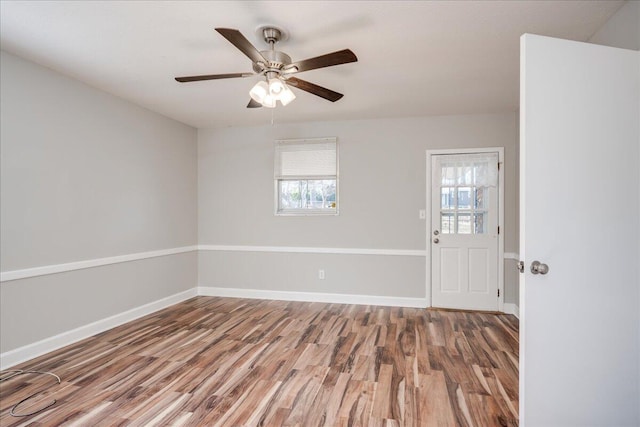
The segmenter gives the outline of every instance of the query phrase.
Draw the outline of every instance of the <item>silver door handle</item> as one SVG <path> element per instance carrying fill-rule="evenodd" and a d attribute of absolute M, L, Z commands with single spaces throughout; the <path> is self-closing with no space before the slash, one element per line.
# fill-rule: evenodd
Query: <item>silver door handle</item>
<path fill-rule="evenodd" d="M 433 241 L 433 243 L 437 244 L 439 243 L 439 239 L 438 238 L 434 238 Z"/>
<path fill-rule="evenodd" d="M 539 274 L 544 275 L 548 273 L 549 269 L 548 265 L 541 263 L 538 261 L 533 261 L 530 268 L 532 274 Z"/>

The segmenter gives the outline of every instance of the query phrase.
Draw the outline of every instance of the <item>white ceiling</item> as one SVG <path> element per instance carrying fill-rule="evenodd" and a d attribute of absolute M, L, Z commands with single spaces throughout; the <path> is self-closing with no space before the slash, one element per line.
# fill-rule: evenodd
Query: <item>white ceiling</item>
<path fill-rule="evenodd" d="M 38 63 L 169 117 L 199 128 L 265 124 L 270 122 L 272 112 L 277 122 L 311 121 L 515 111 L 518 105 L 519 36 L 526 32 L 586 42 L 621 5 L 623 1 L 561 1 L 190 1 L 1 1 L 0 6 L 0 33 L 2 49 Z M 267 47 L 254 31 L 262 24 L 275 24 L 289 30 L 290 39 L 276 45 L 296 61 L 346 48 L 353 50 L 360 60 L 355 63 L 301 73 L 298 77 L 345 94 L 336 104 L 295 89 L 298 98 L 288 106 L 275 109 L 246 109 L 249 90 L 258 77 L 179 84 L 173 80 L 175 76 L 251 71 L 251 61 L 215 31 L 215 27 L 237 28 L 261 51 Z"/>

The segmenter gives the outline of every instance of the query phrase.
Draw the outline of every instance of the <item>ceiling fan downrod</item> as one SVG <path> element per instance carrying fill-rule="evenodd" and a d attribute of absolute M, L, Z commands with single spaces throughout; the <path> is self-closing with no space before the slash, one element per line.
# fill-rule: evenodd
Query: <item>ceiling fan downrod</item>
<path fill-rule="evenodd" d="M 281 38 L 281 32 L 279 29 L 270 27 L 265 27 L 267 28 L 263 28 L 263 37 L 266 43 L 271 45 L 271 50 L 275 49 L 274 48 L 274 46 Z"/>

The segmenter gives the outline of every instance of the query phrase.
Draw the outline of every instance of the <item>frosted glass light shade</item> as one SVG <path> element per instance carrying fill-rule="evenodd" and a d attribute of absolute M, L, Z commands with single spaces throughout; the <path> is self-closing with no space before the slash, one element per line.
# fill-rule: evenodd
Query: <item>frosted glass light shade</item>
<path fill-rule="evenodd" d="M 267 108 L 275 108 L 276 106 L 276 101 L 275 97 L 274 97 L 269 94 L 266 94 L 261 102 L 263 106 Z"/>
<path fill-rule="evenodd" d="M 276 78 L 274 79 L 270 79 L 268 84 L 269 92 L 274 98 L 279 99 L 279 97 L 285 89 L 286 88 L 284 84 L 280 79 Z"/>
<path fill-rule="evenodd" d="M 290 88 L 285 85 L 284 84 L 284 89 L 279 98 L 283 106 L 287 105 L 296 98 L 295 94 L 293 92 Z"/>
<path fill-rule="evenodd" d="M 260 81 L 251 89 L 249 93 L 251 98 L 258 103 L 263 104 L 265 97 L 269 95 L 269 87 L 265 81 Z"/>

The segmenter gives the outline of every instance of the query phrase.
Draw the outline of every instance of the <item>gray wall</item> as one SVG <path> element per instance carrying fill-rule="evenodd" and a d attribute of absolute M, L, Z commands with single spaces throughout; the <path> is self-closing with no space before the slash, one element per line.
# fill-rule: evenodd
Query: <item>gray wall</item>
<path fill-rule="evenodd" d="M 614 47 L 636 50 L 640 50 L 640 1 L 627 1 L 589 40 L 590 43 L 599 44 Z"/>
<path fill-rule="evenodd" d="M 198 130 L 199 216 L 199 243 L 207 245 L 288 246 L 425 250 L 426 223 L 418 218 L 418 211 L 426 207 L 426 149 L 505 146 L 506 185 L 505 252 L 517 252 L 516 214 L 517 198 L 516 157 L 517 134 L 515 113 L 488 115 L 450 116 L 290 124 L 270 126 Z M 205 251 L 199 254 L 199 285 L 204 286 L 296 291 L 413 297 L 425 297 L 425 259 L 417 257 L 381 261 L 381 256 L 358 255 L 358 269 L 351 271 L 345 255 L 243 253 Z M 274 215 L 273 161 L 273 140 L 278 139 L 337 136 L 339 146 L 339 216 L 282 217 Z M 517 302 L 515 266 L 506 261 L 506 302 Z M 271 265 L 295 265 L 295 274 L 276 271 Z M 326 280 L 318 281 L 316 275 L 319 268 L 326 269 Z M 382 273 L 386 264 L 390 264 L 391 273 Z"/>
<path fill-rule="evenodd" d="M 0 203 L 1 269 L 7 271 L 197 244 L 197 150 L 195 129 L 146 110 L 2 51 L 0 61 L 1 176 Z M 4 282 L 0 286 L 0 351 L 4 352 L 194 287 L 196 283 L 196 252 L 34 278 Z"/>
<path fill-rule="evenodd" d="M 197 256 L 195 252 L 121 263 L 105 266 L 4 282 L 0 286 L 1 310 L 0 329 L 3 352 L 39 341 L 144 305 L 193 288 L 196 282 Z"/>

